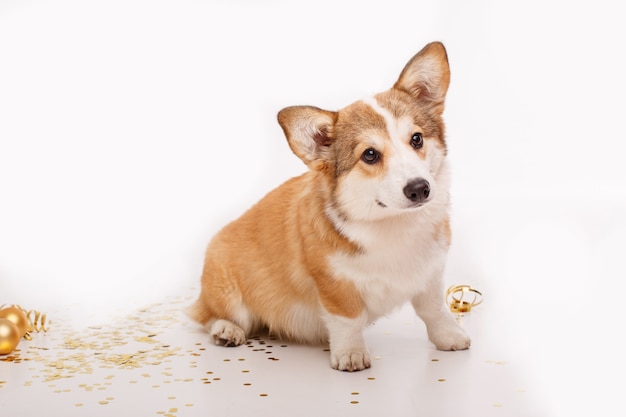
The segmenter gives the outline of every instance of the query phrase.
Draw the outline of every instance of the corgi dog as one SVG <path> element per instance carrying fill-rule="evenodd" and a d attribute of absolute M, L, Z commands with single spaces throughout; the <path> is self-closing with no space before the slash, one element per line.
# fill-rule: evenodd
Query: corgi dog
<path fill-rule="evenodd" d="M 308 167 L 306 173 L 291 179 L 269 193 L 239 218 L 226 226 L 214 236 L 207 248 L 199 297 L 188 313 L 207 328 L 217 345 L 236 346 L 243 344 L 251 333 L 263 329 L 279 337 L 306 343 L 329 343 L 331 368 L 343 371 L 358 371 L 371 367 L 371 359 L 362 333 L 368 324 L 410 302 L 416 313 L 425 323 L 429 339 L 439 350 L 461 350 L 470 347 L 470 339 L 445 305 L 443 273 L 451 237 L 449 214 L 449 173 L 442 115 L 450 77 L 447 53 L 442 43 L 434 42 L 427 45 L 408 62 L 391 89 L 353 103 L 338 111 L 330 111 L 311 106 L 288 107 L 278 112 L 278 119 L 291 149 Z"/>

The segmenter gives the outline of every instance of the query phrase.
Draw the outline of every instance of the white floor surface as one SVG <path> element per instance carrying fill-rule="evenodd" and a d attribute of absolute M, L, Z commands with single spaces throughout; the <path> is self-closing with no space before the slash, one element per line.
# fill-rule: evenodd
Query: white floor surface
<path fill-rule="evenodd" d="M 324 347 L 299 345 L 266 337 L 252 337 L 245 346 L 230 348 L 214 346 L 205 330 L 187 318 L 182 310 L 193 301 L 195 290 L 149 305 L 108 324 L 89 323 L 89 317 L 69 318 L 56 311 L 48 315 L 52 321 L 48 333 L 35 333 L 32 341 L 23 340 L 12 355 L 0 357 L 0 408 L 6 416 L 101 416 L 124 415 L 146 416 L 386 416 L 548 416 L 547 403 L 527 373 L 528 360 L 512 356 L 506 345 L 506 323 L 498 324 L 497 314 L 489 300 L 458 319 L 473 337 L 473 346 L 467 351 L 439 352 L 428 342 L 424 326 L 408 306 L 367 328 L 366 337 L 373 359 L 372 369 L 351 373 L 332 370 Z"/>

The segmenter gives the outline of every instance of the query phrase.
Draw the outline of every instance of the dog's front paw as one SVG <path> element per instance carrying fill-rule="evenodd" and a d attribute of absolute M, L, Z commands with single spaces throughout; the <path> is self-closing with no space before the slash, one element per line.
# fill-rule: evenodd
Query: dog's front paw
<path fill-rule="evenodd" d="M 429 338 L 435 345 L 438 350 L 451 351 L 468 349 L 471 343 L 470 339 L 464 329 L 459 326 L 455 321 L 449 321 L 444 324 L 440 324 L 429 330 Z"/>
<path fill-rule="evenodd" d="M 371 362 L 369 352 L 366 350 L 351 349 L 353 350 L 344 350 L 337 352 L 331 352 L 331 367 L 336 370 L 352 372 L 355 371 L 360 371 L 371 367 Z"/>
<path fill-rule="evenodd" d="M 219 345 L 227 347 L 234 347 L 243 344 L 246 340 L 245 332 L 237 325 L 227 320 L 217 320 L 211 327 L 210 333 L 214 338 L 216 345 Z"/>

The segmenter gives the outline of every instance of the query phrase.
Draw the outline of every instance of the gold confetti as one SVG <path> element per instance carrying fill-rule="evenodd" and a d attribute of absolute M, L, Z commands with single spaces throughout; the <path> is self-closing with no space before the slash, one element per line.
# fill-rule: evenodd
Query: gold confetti
<path fill-rule="evenodd" d="M 78 380 L 74 386 L 87 392 L 98 390 L 105 391 L 111 387 L 118 374 L 114 369 L 137 369 L 132 376 L 137 377 L 152 378 L 153 372 L 140 373 L 142 368 L 158 367 L 156 372 L 169 377 L 173 377 L 173 372 L 161 372 L 165 370 L 172 370 L 173 366 L 161 367 L 172 362 L 172 356 L 199 358 L 206 349 L 201 343 L 196 343 L 194 349 L 187 351 L 183 348 L 163 343 L 158 340 L 161 333 L 158 328 L 166 328 L 169 322 L 177 322 L 178 310 L 173 314 L 155 314 L 155 308 L 149 307 L 136 314 L 127 316 L 125 320 L 119 320 L 120 324 L 94 325 L 83 328 L 80 332 L 72 330 L 62 322 L 52 335 L 42 339 L 35 339 L 31 344 L 44 340 L 49 347 L 31 346 L 21 352 L 15 350 L 10 357 L 1 357 L 2 361 L 9 362 L 31 361 L 40 363 L 37 367 L 27 368 L 32 372 L 39 372 L 39 375 L 32 375 L 33 381 L 28 381 L 23 385 L 28 386 L 38 383 L 55 382 L 60 379 L 79 378 L 85 374 L 96 374 L 101 378 L 99 383 L 88 384 Z M 106 405 L 114 401 L 113 397 L 94 399 L 98 404 Z M 69 393 L 73 391 L 58 384 L 62 389 L 50 387 L 53 393 Z M 260 350 L 270 355 L 263 347 L 273 347 L 256 338 L 255 345 L 264 345 Z M 179 408 L 172 408 L 160 414 L 173 415 L 179 413 Z M 134 344 L 143 343 L 144 350 L 127 349 Z M 180 377 L 175 382 L 190 382 L 200 379 Z M 223 362 L 246 361 L 243 357 L 236 357 Z M 0 382 L 0 389 L 9 386 L 7 380 Z M 199 367 L 198 362 L 190 361 L 189 367 Z M 89 403 L 74 403 L 75 407 L 83 407 Z M 131 380 L 126 383 L 136 384 L 142 381 Z M 208 385 L 212 382 L 203 378 L 202 382 Z M 98 368 L 110 369 L 113 371 L 98 371 Z M 250 369 L 243 369 L 241 373 L 250 373 Z M 159 383 L 170 383 L 174 381 L 153 381 Z M 206 371 L 206 375 L 213 375 L 214 371 Z M 251 382 L 245 382 L 243 386 L 252 386 Z M 176 400 L 176 396 L 168 396 L 169 400 Z M 215 377 L 212 381 L 221 381 L 220 377 Z M 258 394 L 266 398 L 268 393 Z M 190 407 L 194 404 L 188 403 L 184 407 Z M 155 326 L 157 331 L 147 328 Z M 156 388 L 161 385 L 151 385 Z"/>
<path fill-rule="evenodd" d="M 133 338 L 135 341 L 145 343 L 157 343 L 157 341 L 151 338 L 152 336 L 137 337 L 137 336 Z"/>

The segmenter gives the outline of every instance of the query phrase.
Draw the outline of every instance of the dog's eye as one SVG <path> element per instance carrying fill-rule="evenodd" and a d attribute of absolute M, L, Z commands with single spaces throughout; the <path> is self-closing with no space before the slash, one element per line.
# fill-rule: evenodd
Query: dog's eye
<path fill-rule="evenodd" d="M 420 149 L 423 145 L 424 143 L 422 134 L 418 132 L 417 132 L 412 135 L 412 137 L 410 143 L 412 147 L 416 149 Z"/>
<path fill-rule="evenodd" d="M 381 154 L 373 148 L 369 148 L 363 152 L 361 158 L 365 163 L 369 164 L 373 164 L 377 162 L 380 158 Z"/>

